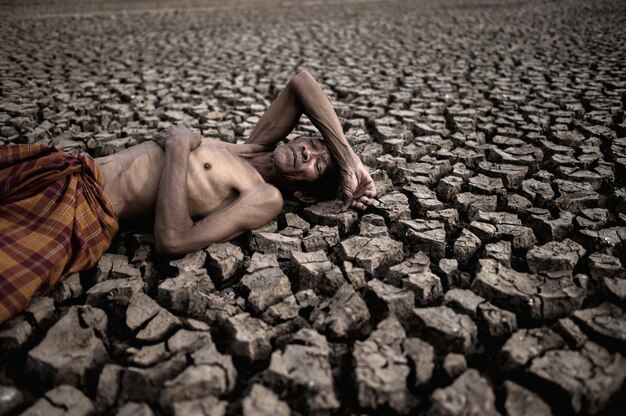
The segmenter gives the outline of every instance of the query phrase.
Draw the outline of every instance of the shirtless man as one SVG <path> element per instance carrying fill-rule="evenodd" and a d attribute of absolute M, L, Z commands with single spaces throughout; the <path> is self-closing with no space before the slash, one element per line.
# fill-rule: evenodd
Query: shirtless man
<path fill-rule="evenodd" d="M 177 255 L 199 250 L 213 243 L 231 240 L 245 231 L 261 227 L 277 216 L 283 207 L 282 191 L 293 195 L 296 199 L 308 203 L 316 202 L 316 195 L 309 190 L 312 184 L 338 171 L 344 206 L 365 209 L 377 192 L 367 170 L 346 140 L 339 121 L 329 100 L 313 77 L 307 72 L 301 72 L 292 79 L 262 117 L 245 144 L 231 144 L 203 138 L 181 125 L 172 126 L 156 135 L 152 140 L 110 156 L 96 159 L 105 176 L 105 191 L 120 218 L 134 218 L 154 214 L 155 249 L 159 253 Z M 284 145 L 276 147 L 295 127 L 304 112 L 322 135 L 324 140 L 300 137 Z"/>
<path fill-rule="evenodd" d="M 246 231 L 263 226 L 279 214 L 283 206 L 283 194 L 291 195 L 306 203 L 316 202 L 316 192 L 334 177 L 332 187 L 336 187 L 338 176 L 345 205 L 364 210 L 376 193 L 371 177 L 344 137 L 341 126 L 327 97 L 310 74 L 303 72 L 292 79 L 263 116 L 245 144 L 237 145 L 203 138 L 181 125 L 172 126 L 157 134 L 152 140 L 112 155 L 94 160 L 88 156 L 70 154 L 42 144 L 0 146 L 0 324 L 26 308 L 36 291 L 45 291 L 70 274 L 92 267 L 108 247 L 118 229 L 118 219 L 130 219 L 154 215 L 155 248 L 158 253 L 179 255 L 201 249 L 213 243 L 227 241 Z M 301 137 L 276 147 L 295 127 L 304 112 L 321 133 L 324 140 Z"/>

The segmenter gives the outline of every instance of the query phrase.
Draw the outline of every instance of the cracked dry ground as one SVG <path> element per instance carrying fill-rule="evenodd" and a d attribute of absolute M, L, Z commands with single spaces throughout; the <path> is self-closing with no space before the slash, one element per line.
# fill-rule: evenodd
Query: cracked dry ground
<path fill-rule="evenodd" d="M 347 136 L 371 172 L 380 195 L 366 213 L 340 212 L 336 201 L 305 207 L 289 202 L 277 220 L 230 243 L 218 244 L 175 260 L 155 256 L 150 228 L 134 224 L 119 236 L 94 269 L 70 277 L 0 328 L 0 414 L 224 415 L 349 414 L 525 415 L 562 414 L 622 414 L 624 407 L 626 367 L 626 128 L 625 3 L 570 1 L 489 4 L 470 1 L 427 1 L 246 9 L 3 21 L 0 63 L 0 142 L 42 142 L 100 157 L 139 143 L 173 122 L 183 122 L 207 136 L 231 142 L 245 139 L 269 103 L 299 69 L 312 71 L 332 99 Z M 315 132 L 306 119 L 294 134 Z"/>

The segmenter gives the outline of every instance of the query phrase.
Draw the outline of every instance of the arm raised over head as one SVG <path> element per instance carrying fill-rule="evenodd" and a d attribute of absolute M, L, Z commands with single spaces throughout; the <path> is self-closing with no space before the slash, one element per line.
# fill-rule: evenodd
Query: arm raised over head
<path fill-rule="evenodd" d="M 165 149 L 165 161 L 158 192 L 156 205 L 154 233 L 155 237 L 155 248 L 158 253 L 175 255 L 188 253 L 204 248 L 213 243 L 227 241 L 246 231 L 263 226 L 278 214 L 282 208 L 282 198 L 279 190 L 268 184 L 262 183 L 251 189 L 241 191 L 237 199 L 231 204 L 195 222 L 190 218 L 187 193 L 187 182 L 189 155 L 199 144 L 199 136 L 182 126 L 173 126 L 168 133 L 159 133 L 154 139 Z"/>
<path fill-rule="evenodd" d="M 261 144 L 269 148 L 273 147 L 293 130 L 297 124 L 302 114 L 306 114 L 314 125 L 321 133 L 328 148 L 339 166 L 341 174 L 341 187 L 345 206 L 351 205 L 362 209 L 370 202 L 368 198 L 376 195 L 375 187 L 367 170 L 351 148 L 344 135 L 342 127 L 329 99 L 315 79 L 308 72 L 303 71 L 293 78 L 268 109 L 257 124 L 247 143 Z"/>

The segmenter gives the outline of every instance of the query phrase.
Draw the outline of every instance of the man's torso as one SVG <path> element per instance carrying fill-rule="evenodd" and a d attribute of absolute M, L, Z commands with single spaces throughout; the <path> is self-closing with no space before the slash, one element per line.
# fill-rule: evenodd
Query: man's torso
<path fill-rule="evenodd" d="M 190 217 L 203 217 L 229 205 L 238 197 L 239 193 L 264 182 L 261 176 L 240 154 L 250 153 L 260 150 L 257 145 L 236 145 L 204 138 L 202 144 L 190 154 L 187 180 Z M 153 214 L 156 202 L 161 176 L 165 161 L 165 153 L 162 148 L 152 141 L 148 141 L 113 155 L 96 159 L 102 170 L 105 177 L 105 192 L 114 206 L 120 218 L 135 218 Z"/>

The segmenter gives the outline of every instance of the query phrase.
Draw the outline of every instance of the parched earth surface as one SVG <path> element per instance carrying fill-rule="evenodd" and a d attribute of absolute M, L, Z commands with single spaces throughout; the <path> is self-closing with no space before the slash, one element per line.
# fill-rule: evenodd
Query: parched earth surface
<path fill-rule="evenodd" d="M 350 142 L 370 169 L 380 195 L 365 213 L 340 210 L 337 200 L 306 207 L 289 202 L 275 222 L 232 241 L 173 260 L 155 255 L 149 226 L 129 223 L 94 269 L 73 275 L 0 328 L 0 414 L 51 415 L 172 415 L 402 414 L 467 415 L 622 414 L 626 395 L 626 122 L 626 7 L 623 1 L 429 1 L 228 8 L 29 19 L 15 18 L 0 21 L 0 143 L 45 143 L 102 157 L 143 141 L 173 122 L 183 122 L 207 136 L 231 142 L 244 140 L 270 102 L 297 71 L 310 70 L 330 96 Z M 315 134 L 311 124 L 304 119 L 295 134 Z"/>

